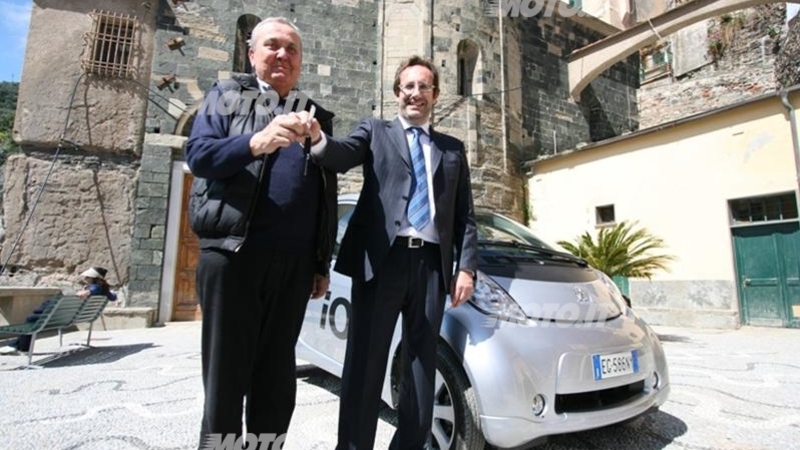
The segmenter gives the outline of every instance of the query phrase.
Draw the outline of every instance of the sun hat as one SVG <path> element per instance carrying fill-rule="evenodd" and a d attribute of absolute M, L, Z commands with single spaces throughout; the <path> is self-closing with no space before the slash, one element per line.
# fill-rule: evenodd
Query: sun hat
<path fill-rule="evenodd" d="M 81 273 L 79 277 L 86 278 L 95 278 L 104 279 L 107 272 L 107 270 L 103 268 L 99 267 L 90 267 L 90 268 Z"/>

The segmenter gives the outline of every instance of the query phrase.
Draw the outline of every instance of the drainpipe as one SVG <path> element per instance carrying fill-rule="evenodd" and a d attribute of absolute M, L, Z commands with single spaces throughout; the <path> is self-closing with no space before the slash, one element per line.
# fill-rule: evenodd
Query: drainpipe
<path fill-rule="evenodd" d="M 384 96 L 386 67 L 387 63 L 386 53 L 386 40 L 385 33 L 387 9 L 386 0 L 383 0 L 381 6 L 381 11 L 379 14 L 378 20 L 380 49 L 381 54 L 378 56 L 380 63 L 378 70 L 378 74 L 379 92 L 378 96 L 379 102 L 379 119 L 385 119 L 384 110 L 385 109 L 384 104 L 385 101 Z"/>
<path fill-rule="evenodd" d="M 435 18 L 434 7 L 434 0 L 430 0 L 429 10 L 430 32 L 430 54 L 429 58 L 432 64 L 434 60 L 435 42 L 435 26 L 434 22 Z"/>
<path fill-rule="evenodd" d="M 507 161 L 508 161 L 507 125 L 506 108 L 506 81 L 505 48 L 504 27 L 502 2 L 498 2 L 498 22 L 500 45 L 500 72 L 501 82 L 500 97 L 501 119 L 502 148 L 503 150 L 503 174 L 508 173 Z"/>
<path fill-rule="evenodd" d="M 798 212 L 800 215 L 800 138 L 798 138 L 798 133 L 797 122 L 795 113 L 795 109 L 792 104 L 788 100 L 788 92 L 785 90 L 781 90 L 780 97 L 781 101 L 787 109 L 790 122 L 794 152 L 798 190 L 796 194 L 796 199 L 798 208 Z"/>

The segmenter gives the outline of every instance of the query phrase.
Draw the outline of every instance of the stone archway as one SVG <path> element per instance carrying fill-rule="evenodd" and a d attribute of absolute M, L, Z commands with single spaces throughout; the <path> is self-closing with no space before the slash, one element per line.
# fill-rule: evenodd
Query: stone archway
<path fill-rule="evenodd" d="M 768 3 L 783 3 L 773 0 L 695 0 L 684 4 L 654 18 L 575 51 L 570 55 L 568 64 L 570 96 L 579 101 L 581 93 L 588 84 L 601 73 L 639 49 L 694 23 L 730 12 Z M 788 3 L 800 3 L 799 0 Z"/>

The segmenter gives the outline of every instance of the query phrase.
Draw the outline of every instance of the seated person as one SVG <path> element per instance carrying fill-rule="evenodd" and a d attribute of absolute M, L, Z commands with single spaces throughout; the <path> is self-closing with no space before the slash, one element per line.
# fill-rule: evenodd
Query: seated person
<path fill-rule="evenodd" d="M 105 278 L 107 270 L 101 267 L 91 267 L 80 274 L 86 287 L 82 290 L 75 293 L 84 299 L 90 296 L 104 295 L 111 301 L 117 301 L 117 294 L 111 290 L 109 285 Z"/>
<path fill-rule="evenodd" d="M 75 294 L 84 299 L 88 298 L 89 296 L 104 295 L 111 301 L 116 301 L 118 297 L 116 293 L 110 289 L 109 285 L 105 278 L 107 270 L 101 267 L 91 267 L 81 273 L 82 282 L 86 287 Z M 18 352 L 26 352 L 30 349 L 31 335 L 20 335 L 8 345 L 0 348 L 0 354 L 15 354 Z M 36 322 L 46 308 L 53 300 L 49 299 L 40 304 L 26 319 L 26 322 L 31 323 Z"/>

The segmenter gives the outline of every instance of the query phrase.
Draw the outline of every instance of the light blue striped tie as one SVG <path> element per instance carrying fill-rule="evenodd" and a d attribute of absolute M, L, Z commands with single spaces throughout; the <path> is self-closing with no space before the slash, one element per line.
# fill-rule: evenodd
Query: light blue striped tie
<path fill-rule="evenodd" d="M 411 150 L 412 167 L 414 172 L 414 177 L 412 181 L 411 196 L 408 208 L 408 218 L 411 225 L 418 231 L 423 229 L 430 222 L 430 213 L 428 193 L 427 176 L 424 153 L 420 141 L 420 136 L 424 131 L 418 127 L 411 127 L 410 130 L 413 134 L 413 137 L 410 150 Z"/>

